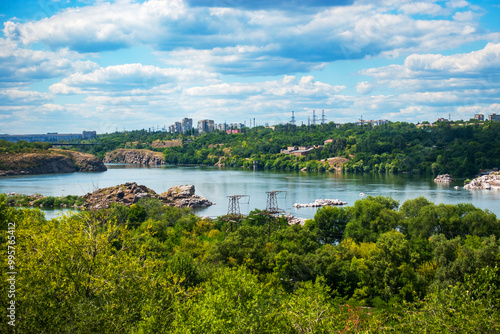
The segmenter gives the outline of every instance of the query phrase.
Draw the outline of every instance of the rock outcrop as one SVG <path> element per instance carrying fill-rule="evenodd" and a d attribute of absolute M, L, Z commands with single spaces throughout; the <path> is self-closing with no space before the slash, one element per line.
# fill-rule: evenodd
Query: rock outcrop
<path fill-rule="evenodd" d="M 139 185 L 135 182 L 131 182 L 116 186 L 102 189 L 83 195 L 85 202 L 82 207 L 89 209 L 94 209 L 109 208 L 112 203 L 119 203 L 128 206 L 138 202 L 141 198 L 157 198 L 167 205 L 179 207 L 188 207 L 192 208 L 201 207 L 207 207 L 214 204 L 203 197 L 195 195 L 194 186 L 176 186 L 159 195 L 153 190 L 143 185 Z"/>
<path fill-rule="evenodd" d="M 194 208 L 207 207 L 213 205 L 213 203 L 202 197 L 195 195 L 195 189 L 194 185 L 183 185 L 179 186 L 175 186 L 170 188 L 165 192 L 159 195 L 159 199 L 169 202 L 173 202 L 176 207 L 189 207 Z"/>
<path fill-rule="evenodd" d="M 138 185 L 134 182 L 130 183 L 127 183 L 113 187 L 103 188 L 87 194 L 83 196 L 85 201 L 82 207 L 89 209 L 95 209 L 108 208 L 113 203 L 123 204 L 129 206 L 137 202 L 142 198 L 157 197 L 157 193 L 143 185 Z"/>
<path fill-rule="evenodd" d="M 144 149 L 117 149 L 107 153 L 104 159 L 104 163 L 127 163 L 136 164 L 153 165 L 157 165 L 166 164 L 162 153 Z"/>
<path fill-rule="evenodd" d="M 454 179 L 452 178 L 450 174 L 441 174 L 443 175 L 438 175 L 434 180 L 434 182 L 441 183 L 450 183 L 454 182 Z"/>
<path fill-rule="evenodd" d="M 91 172 L 106 171 L 107 169 L 102 160 L 96 156 L 91 154 L 73 151 L 57 149 L 51 149 L 51 151 L 68 157 L 72 160 L 78 172 Z"/>
<path fill-rule="evenodd" d="M 32 153 L 22 153 L 2 154 L 0 157 L 0 176 L 40 174 L 57 173 L 69 173 L 83 171 L 103 171 L 108 170 L 98 157 L 89 154 L 72 151 L 58 150 L 51 150 Z"/>
<path fill-rule="evenodd" d="M 469 183 L 464 186 L 465 189 L 500 189 L 500 173 L 496 172 L 497 173 L 491 173 L 488 175 L 481 176 L 474 179 Z"/>

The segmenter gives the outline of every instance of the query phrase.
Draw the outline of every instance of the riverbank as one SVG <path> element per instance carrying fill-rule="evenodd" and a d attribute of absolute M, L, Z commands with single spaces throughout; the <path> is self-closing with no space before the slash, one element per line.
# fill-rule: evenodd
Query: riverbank
<path fill-rule="evenodd" d="M 73 151 L 57 149 L 50 149 L 48 150 L 41 150 L 37 152 L 23 153 L 3 153 L 0 156 L 0 176 L 25 175 L 63 173 L 86 172 L 95 172 L 106 171 L 107 169 L 102 160 L 91 154 Z"/>

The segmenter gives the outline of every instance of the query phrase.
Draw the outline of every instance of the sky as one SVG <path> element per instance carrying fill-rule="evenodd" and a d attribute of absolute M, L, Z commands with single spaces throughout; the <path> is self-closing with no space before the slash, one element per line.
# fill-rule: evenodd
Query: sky
<path fill-rule="evenodd" d="M 327 122 L 346 123 L 365 119 L 413 122 L 433 121 L 441 117 L 468 121 L 475 113 L 500 114 L 500 5 L 497 1 L 315 0 L 154 0 L 144 1 L 122 0 L 2 0 L 0 6 L 0 134 L 71 133 L 94 130 L 100 133 L 137 129 L 162 128 L 187 117 L 194 120 L 212 119 L 217 123 L 250 123 L 255 118 L 256 125 L 288 123 L 294 110 L 298 125 L 312 120 L 314 110 L 319 122 L 323 112 Z"/>

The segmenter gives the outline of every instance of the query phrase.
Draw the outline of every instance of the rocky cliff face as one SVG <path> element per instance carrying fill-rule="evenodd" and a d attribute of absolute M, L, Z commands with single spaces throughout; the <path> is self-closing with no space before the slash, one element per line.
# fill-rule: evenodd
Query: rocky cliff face
<path fill-rule="evenodd" d="M 106 171 L 107 169 L 102 160 L 95 156 L 91 154 L 84 153 L 73 151 L 64 150 L 56 149 L 50 149 L 58 154 L 64 155 L 68 157 L 72 160 L 78 172 L 91 172 Z"/>
<path fill-rule="evenodd" d="M 104 159 L 104 163 L 128 163 L 135 164 L 156 165 L 165 164 L 164 158 L 162 153 L 144 149 L 117 149 L 107 153 Z"/>
<path fill-rule="evenodd" d="M 5 154 L 0 157 L 0 176 L 37 174 L 58 173 L 69 173 L 81 171 L 103 171 L 107 170 L 102 161 L 98 158 L 92 155 L 78 152 L 61 150 L 51 150 L 35 153 L 23 153 Z"/>
<path fill-rule="evenodd" d="M 178 186 L 170 188 L 168 191 L 159 195 L 153 190 L 143 185 L 139 185 L 135 182 L 131 182 L 113 187 L 104 188 L 85 195 L 84 198 L 85 202 L 82 206 L 88 209 L 96 209 L 107 208 L 113 203 L 118 203 L 129 206 L 137 202 L 143 198 L 157 198 L 167 205 L 179 207 L 206 207 L 214 204 L 204 198 L 194 194 L 195 190 L 193 185 L 185 186 Z"/>

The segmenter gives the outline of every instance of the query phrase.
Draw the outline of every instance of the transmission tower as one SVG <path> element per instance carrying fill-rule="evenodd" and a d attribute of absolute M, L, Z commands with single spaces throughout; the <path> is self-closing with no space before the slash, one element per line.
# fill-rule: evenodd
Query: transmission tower
<path fill-rule="evenodd" d="M 227 196 L 227 197 L 229 200 L 228 206 L 228 210 L 227 215 L 240 215 L 240 207 L 239 202 L 240 198 L 246 197 L 250 198 L 250 196 L 248 195 L 233 195 L 231 196 Z"/>
<path fill-rule="evenodd" d="M 267 212 L 272 215 L 277 214 L 284 212 L 284 210 L 279 208 L 278 204 L 277 195 L 280 193 L 285 193 L 286 195 L 286 191 L 268 191 L 270 192 L 266 192 L 267 196 L 267 200 L 266 209 Z"/>
<path fill-rule="evenodd" d="M 316 122 L 317 118 L 316 120 L 315 110 L 313 110 L 312 124 L 315 125 L 316 123 Z"/>
<path fill-rule="evenodd" d="M 237 225 L 241 222 L 242 214 L 241 216 L 240 209 L 239 200 L 244 197 L 248 197 L 248 204 L 249 202 L 250 196 L 248 195 L 234 195 L 230 196 L 227 196 L 229 200 L 228 207 L 228 212 L 226 216 L 227 223 L 226 232 L 231 231 L 232 232 Z"/>
<path fill-rule="evenodd" d="M 296 121 L 296 119 L 294 115 L 294 111 L 292 111 L 292 115 L 290 123 L 293 125 L 295 125 Z"/>
<path fill-rule="evenodd" d="M 284 210 L 280 209 L 278 205 L 277 195 L 280 193 L 287 193 L 284 191 L 270 191 L 266 192 L 267 196 L 267 202 L 266 209 L 264 214 L 267 216 L 265 225 L 264 225 L 267 230 L 268 235 L 270 235 L 272 231 L 279 228 L 279 218 L 277 214 L 284 213 Z"/>
<path fill-rule="evenodd" d="M 325 124 L 326 120 L 324 110 L 322 110 L 321 124 L 323 124 L 321 125 Z"/>

